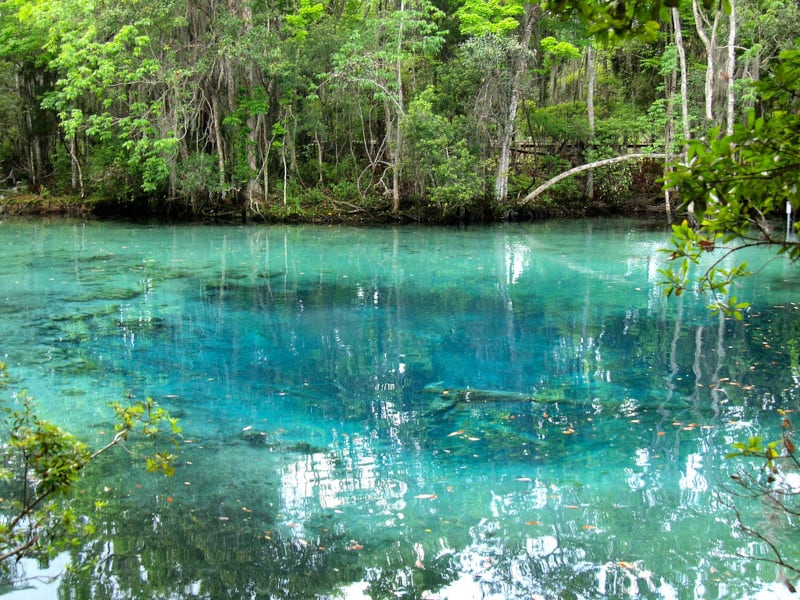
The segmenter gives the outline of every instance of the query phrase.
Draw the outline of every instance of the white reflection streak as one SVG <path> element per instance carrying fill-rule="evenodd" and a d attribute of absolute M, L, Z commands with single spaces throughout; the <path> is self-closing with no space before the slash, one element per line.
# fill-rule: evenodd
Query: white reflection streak
<path fill-rule="evenodd" d="M 317 496 L 322 508 L 335 508 L 342 502 L 336 494 L 345 489 L 345 481 L 334 479 L 333 474 L 335 463 L 332 459 L 322 454 L 313 454 L 286 467 L 281 478 L 282 495 L 284 507 L 291 512 L 302 510 L 306 500 Z"/>
<path fill-rule="evenodd" d="M 700 494 L 708 489 L 708 484 L 706 478 L 701 474 L 702 464 L 702 455 L 696 453 L 692 453 L 687 456 L 686 469 L 681 478 L 679 484 L 681 489 L 690 493 L 690 499 L 692 503 L 697 502 Z"/>
<path fill-rule="evenodd" d="M 363 445 L 351 449 L 356 456 L 338 457 L 331 454 L 316 453 L 287 465 L 281 475 L 281 490 L 283 510 L 288 520 L 301 521 L 321 508 L 329 510 L 342 508 L 348 505 L 362 505 L 366 502 L 374 503 L 382 514 L 395 514 L 402 519 L 401 512 L 405 507 L 404 497 L 409 487 L 402 481 L 392 478 L 379 478 L 378 464 L 375 456 L 366 453 Z M 300 528 L 296 528 L 295 533 L 301 533 Z"/>
<path fill-rule="evenodd" d="M 531 249 L 527 246 L 518 242 L 513 242 L 506 245 L 505 252 L 506 274 L 506 283 L 512 285 L 517 284 L 520 278 L 523 274 L 528 265 L 527 257 Z"/>
<path fill-rule="evenodd" d="M 650 454 L 648 448 L 638 448 L 636 451 L 635 465 L 641 468 L 641 472 L 631 469 L 626 468 L 625 472 L 627 475 L 627 481 L 629 488 L 633 491 L 644 489 L 646 486 L 645 475 L 650 464 Z M 651 489 L 644 493 L 646 498 L 650 498 L 652 494 Z M 653 506 L 652 499 L 649 504 Z"/>

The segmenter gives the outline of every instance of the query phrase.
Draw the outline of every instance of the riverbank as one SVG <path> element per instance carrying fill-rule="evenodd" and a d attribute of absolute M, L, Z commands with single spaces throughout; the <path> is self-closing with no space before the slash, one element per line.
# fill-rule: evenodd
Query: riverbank
<path fill-rule="evenodd" d="M 91 217 L 94 213 L 94 202 L 74 196 L 44 196 L 33 194 L 11 193 L 0 194 L 0 217 L 15 216 L 53 216 L 76 217 Z"/>
<path fill-rule="evenodd" d="M 0 217 L 53 217 L 133 220 L 152 220 L 168 222 L 231 223 L 283 223 L 375 225 L 401 223 L 449 224 L 470 222 L 485 223 L 504 221 L 525 221 L 550 218 L 575 218 L 595 216 L 650 215 L 664 213 L 663 199 L 652 196 L 626 200 L 613 205 L 600 202 L 591 203 L 571 201 L 559 202 L 545 201 L 532 206 L 518 207 L 514 206 L 468 214 L 454 214 L 443 217 L 439 209 L 421 204 L 392 214 L 387 203 L 371 202 L 346 202 L 329 199 L 305 203 L 260 203 L 249 207 L 232 204 L 195 209 L 183 203 L 154 200 L 143 200 L 123 202 L 66 195 L 43 195 L 7 192 L 0 195 Z"/>

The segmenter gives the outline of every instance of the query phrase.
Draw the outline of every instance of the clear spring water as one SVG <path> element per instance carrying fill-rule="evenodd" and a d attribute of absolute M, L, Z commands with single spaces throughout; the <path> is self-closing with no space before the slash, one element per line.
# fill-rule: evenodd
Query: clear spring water
<path fill-rule="evenodd" d="M 772 564 L 738 558 L 739 553 L 769 556 L 765 548 L 738 530 L 724 490 L 734 465 L 723 457 L 732 441 L 756 433 L 779 436 L 778 409 L 795 410 L 798 402 L 798 270 L 783 259 L 772 260 L 736 294 L 753 305 L 742 323 L 708 313 L 703 297 L 664 298 L 658 285 L 667 237 L 663 226 L 625 220 L 512 225 L 459 229 L 417 228 L 147 226 L 72 222 L 7 222 L 0 224 L 0 332 L 3 356 L 18 384 L 36 398 L 41 413 L 98 447 L 113 433 L 108 400 L 151 397 L 181 418 L 183 430 L 177 474 L 171 478 L 153 476 L 121 451 L 88 473 L 77 502 L 101 496 L 109 505 L 94 515 L 98 534 L 65 558 L 76 566 L 99 558 L 93 568 L 68 574 L 37 592 L 39 598 L 324 598 L 742 598 L 757 594 L 776 579 Z M 788 557 L 800 562 L 798 539 L 754 503 L 743 508 L 745 517 L 776 535 Z"/>

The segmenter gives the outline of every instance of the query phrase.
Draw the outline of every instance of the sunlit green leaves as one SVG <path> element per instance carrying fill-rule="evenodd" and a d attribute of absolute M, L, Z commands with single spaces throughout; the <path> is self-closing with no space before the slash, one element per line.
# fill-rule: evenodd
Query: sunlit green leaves
<path fill-rule="evenodd" d="M 581 55 L 581 51 L 573 44 L 567 41 L 559 40 L 551 36 L 543 38 L 540 42 L 540 46 L 544 53 L 556 60 L 571 60 L 578 59 Z"/>
<path fill-rule="evenodd" d="M 154 193 L 169 176 L 168 160 L 173 155 L 176 139 L 172 133 L 163 131 L 158 121 L 164 112 L 162 96 L 153 97 L 148 88 L 160 78 L 162 67 L 151 47 L 152 42 L 148 31 L 152 29 L 152 24 L 147 16 L 132 23 L 122 23 L 109 35 L 100 32 L 101 23 L 88 11 L 79 10 L 77 3 L 69 16 L 73 26 L 62 31 L 51 31 L 49 46 L 53 53 L 47 68 L 59 74 L 54 90 L 45 95 L 42 105 L 58 114 L 61 129 L 70 140 L 82 135 L 111 147 L 116 140 L 127 156 L 122 162 L 128 164 L 132 173 L 138 173 L 143 191 Z"/>
<path fill-rule="evenodd" d="M 309 35 L 308 27 L 314 23 L 318 22 L 324 14 L 324 6 L 320 1 L 312 4 L 311 0 L 301 0 L 301 1 L 296 13 L 285 15 L 287 30 L 296 41 L 301 42 Z"/>
<path fill-rule="evenodd" d="M 19 453 L 27 466 L 32 470 L 34 477 L 31 481 L 41 493 L 59 492 L 69 488 L 74 482 L 89 456 L 88 448 L 70 434 L 57 426 L 39 418 L 33 411 L 31 398 L 23 392 L 18 395 L 24 407 L 22 411 L 15 414 L 10 419 L 11 427 L 9 441 L 10 448 Z"/>
<path fill-rule="evenodd" d="M 461 32 L 466 35 L 476 36 L 489 35 L 506 35 L 518 28 L 519 22 L 517 18 L 524 13 L 523 3 L 518 0 L 465 0 L 464 4 L 456 11 L 456 16 L 459 20 Z"/>

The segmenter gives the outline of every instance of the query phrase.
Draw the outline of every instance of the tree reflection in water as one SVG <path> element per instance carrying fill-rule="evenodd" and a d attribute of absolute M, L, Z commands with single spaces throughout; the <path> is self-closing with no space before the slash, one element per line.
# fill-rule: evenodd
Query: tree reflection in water
<path fill-rule="evenodd" d="M 123 392 L 136 397 L 151 395 L 182 420 L 185 435 L 178 472 L 173 479 L 153 480 L 132 469 L 123 455 L 88 474 L 75 506 L 94 515 L 94 497 L 109 501 L 97 515 L 98 533 L 70 555 L 75 567 L 59 584 L 62 598 L 335 598 L 442 598 L 741 597 L 753 592 L 775 577 L 770 565 L 737 560 L 735 554 L 752 543 L 732 529 L 730 512 L 715 493 L 732 469 L 723 457 L 732 440 L 781 426 L 774 409 L 796 410 L 798 389 L 788 341 L 798 336 L 796 312 L 786 274 L 773 264 L 747 294 L 755 309 L 741 324 L 708 314 L 702 298 L 663 299 L 658 289 L 661 236 L 630 220 L 460 230 L 277 228 L 126 228 L 97 224 L 88 232 L 55 226 L 26 253 L 7 258 L 13 272 L 1 275 L 7 350 L 42 405 L 92 441 L 102 439 L 104 401 Z M 30 229 L 5 231 L 26 240 Z M 24 295 L 13 282 L 29 281 Z"/>

